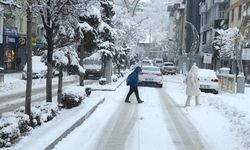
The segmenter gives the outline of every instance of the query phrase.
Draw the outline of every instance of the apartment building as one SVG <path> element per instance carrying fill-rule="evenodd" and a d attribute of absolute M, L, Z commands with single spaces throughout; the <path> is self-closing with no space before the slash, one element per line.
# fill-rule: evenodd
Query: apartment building
<path fill-rule="evenodd" d="M 239 0 L 231 0 L 230 5 L 227 9 L 226 11 L 228 14 L 229 18 L 229 28 L 231 28 L 236 27 L 240 29 L 243 34 L 244 38 L 244 43 L 245 43 L 243 47 L 242 52 L 243 68 L 246 79 L 246 82 L 250 83 L 250 43 L 249 45 L 250 39 L 249 28 L 246 26 L 248 25 L 247 23 L 250 18 L 250 10 L 249 5 L 250 7 L 250 2 L 249 0 L 245 1 Z M 245 17 L 245 20 L 243 20 L 243 17 Z M 236 65 L 234 65 L 236 71 Z M 233 61 L 235 62 L 235 60 L 230 60 Z M 237 63 L 233 63 L 235 64 Z"/>
<path fill-rule="evenodd" d="M 212 56 L 212 58 L 210 62 L 206 62 L 203 67 L 206 68 L 214 69 L 218 69 L 219 68 L 218 64 L 219 64 L 218 60 L 216 58 L 213 48 L 212 42 L 215 36 L 215 30 L 218 29 L 224 29 L 228 28 L 228 17 L 226 13 L 225 14 L 226 9 L 228 6 L 228 1 L 226 0 L 204 0 L 206 1 L 200 3 L 200 9 L 199 7 L 200 13 L 200 20 L 201 18 L 200 25 L 200 53 L 203 57 L 203 59 L 207 56 Z"/>

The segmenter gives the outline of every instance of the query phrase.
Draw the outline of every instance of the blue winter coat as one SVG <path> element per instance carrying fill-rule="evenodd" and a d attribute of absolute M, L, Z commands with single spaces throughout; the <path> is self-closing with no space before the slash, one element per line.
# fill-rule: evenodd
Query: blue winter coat
<path fill-rule="evenodd" d="M 139 67 L 136 67 L 134 71 L 130 74 L 129 75 L 127 78 L 127 84 L 133 87 L 139 86 L 138 85 L 139 80 L 138 77 L 138 73 L 142 71 L 141 67 L 137 66 Z"/>

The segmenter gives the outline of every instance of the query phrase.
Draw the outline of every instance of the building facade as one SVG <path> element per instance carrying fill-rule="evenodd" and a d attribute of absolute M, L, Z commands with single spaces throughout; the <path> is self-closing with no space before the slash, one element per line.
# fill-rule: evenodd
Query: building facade
<path fill-rule="evenodd" d="M 27 20 L 26 11 L 21 8 L 21 6 L 3 2 L 0 2 L 0 67 L 4 67 L 6 71 L 10 70 L 13 71 L 22 70 L 26 62 L 26 54 L 27 24 Z M 36 17 L 36 19 L 32 18 L 32 44 L 34 51 L 40 47 L 44 47 L 44 43 L 42 39 L 43 35 L 39 33 L 42 31 L 38 29 L 39 20 L 39 17 Z"/>
<path fill-rule="evenodd" d="M 241 32 L 244 38 L 244 43 L 242 50 L 242 57 L 243 69 L 246 80 L 246 82 L 250 83 L 250 43 L 249 45 L 250 40 L 249 27 L 246 27 L 250 24 L 248 23 L 247 23 L 250 18 L 250 2 L 249 0 L 245 1 L 239 0 L 231 0 L 230 5 L 227 9 L 226 12 L 228 13 L 229 19 L 229 27 L 232 28 L 237 27 Z M 237 70 L 237 66 L 235 61 L 237 61 L 234 59 L 230 61 L 233 62 L 235 62 L 234 65 L 236 72 Z"/>
<path fill-rule="evenodd" d="M 228 26 L 228 16 L 225 12 L 228 5 L 228 1 L 216 0 L 205 0 L 204 2 L 200 3 L 200 9 L 199 7 L 200 13 L 200 56 L 201 54 L 203 61 L 204 59 L 208 60 L 205 57 L 210 57 L 209 61 L 203 62 L 204 64 L 203 68 L 218 69 L 219 65 L 220 65 L 217 59 L 216 53 L 214 53 L 213 45 L 212 43 L 216 35 L 215 29 L 226 29 Z"/>

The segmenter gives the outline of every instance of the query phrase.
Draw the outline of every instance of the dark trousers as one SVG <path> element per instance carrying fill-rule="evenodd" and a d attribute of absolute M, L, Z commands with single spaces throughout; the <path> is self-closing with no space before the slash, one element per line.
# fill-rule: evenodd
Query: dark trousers
<path fill-rule="evenodd" d="M 127 100 L 128 102 L 129 98 L 134 91 L 135 94 L 138 102 L 140 99 L 138 91 L 138 87 L 137 86 L 135 87 L 130 86 L 130 88 L 126 98 L 126 102 Z"/>

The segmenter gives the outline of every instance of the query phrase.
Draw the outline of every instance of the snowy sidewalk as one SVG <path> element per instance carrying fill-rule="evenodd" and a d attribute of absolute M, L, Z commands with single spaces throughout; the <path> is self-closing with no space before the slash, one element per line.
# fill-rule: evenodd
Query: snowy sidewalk
<path fill-rule="evenodd" d="M 93 91 L 90 96 L 85 98 L 80 106 L 70 109 L 61 109 L 60 114 L 50 121 L 37 128 L 33 129 L 29 135 L 23 136 L 21 140 L 15 145 L 6 149 L 17 150 L 22 149 L 31 150 L 35 150 L 33 149 L 40 150 L 44 150 L 44 149 L 48 150 L 53 148 L 58 142 L 64 138 L 72 131 L 77 127 L 81 125 L 97 108 L 97 107 L 105 101 L 105 94 L 99 91 L 97 92 Z M 90 87 L 96 89 L 101 89 L 105 91 L 113 90 L 117 90 L 115 89 L 120 86 L 125 79 L 124 78 L 120 78 L 117 82 L 112 83 L 112 85 L 104 86 L 93 85 L 88 87 Z M 47 135 L 49 134 L 50 136 Z M 35 143 L 34 141 L 35 138 Z"/>

